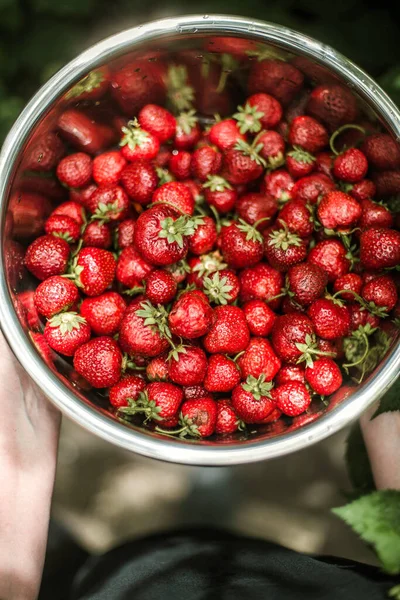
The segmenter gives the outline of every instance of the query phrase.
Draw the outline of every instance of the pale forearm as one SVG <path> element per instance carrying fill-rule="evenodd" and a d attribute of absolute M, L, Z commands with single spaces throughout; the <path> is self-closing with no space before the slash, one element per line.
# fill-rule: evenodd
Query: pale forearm
<path fill-rule="evenodd" d="M 376 486 L 379 489 L 395 489 L 400 490 L 400 412 L 390 412 L 379 415 L 376 419 L 370 420 L 376 409 L 376 405 L 361 417 L 361 427 L 368 452 Z"/>

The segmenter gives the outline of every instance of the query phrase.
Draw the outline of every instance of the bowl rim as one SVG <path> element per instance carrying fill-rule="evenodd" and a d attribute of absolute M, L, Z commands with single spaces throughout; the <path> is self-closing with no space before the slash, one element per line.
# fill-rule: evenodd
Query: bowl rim
<path fill-rule="evenodd" d="M 63 413 L 89 431 L 122 448 L 156 459 L 183 464 L 217 466 L 241 464 L 282 456 L 320 441 L 352 422 L 375 401 L 385 393 L 398 375 L 400 364 L 400 342 L 384 360 L 378 373 L 342 403 L 313 422 L 296 430 L 277 437 L 226 445 L 185 443 L 153 436 L 124 426 L 83 401 L 79 401 L 73 392 L 66 387 L 43 361 L 27 337 L 16 315 L 6 281 L 2 245 L 0 256 L 0 325 L 10 347 L 21 364 L 45 394 Z M 198 14 L 151 21 L 106 38 L 83 52 L 70 62 L 41 87 L 19 116 L 5 140 L 0 156 L 1 232 L 5 228 L 6 204 L 20 151 L 34 127 L 61 95 L 90 70 L 146 42 L 160 40 L 167 37 L 214 35 L 241 37 L 276 44 L 291 52 L 316 59 L 348 81 L 348 85 L 361 96 L 384 118 L 385 125 L 400 142 L 400 112 L 383 90 L 362 70 L 334 49 L 298 32 L 276 24 L 230 15 L 204 15 Z"/>

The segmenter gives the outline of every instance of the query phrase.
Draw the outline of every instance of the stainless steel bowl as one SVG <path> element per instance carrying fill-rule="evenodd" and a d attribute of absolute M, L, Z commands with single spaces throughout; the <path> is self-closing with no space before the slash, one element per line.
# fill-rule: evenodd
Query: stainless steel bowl
<path fill-rule="evenodd" d="M 156 55 L 165 59 L 174 52 L 190 49 L 197 60 L 204 62 L 205 43 L 213 38 L 212 45 L 208 44 L 207 52 L 216 58 L 224 49 L 223 37 L 241 38 L 262 44 L 272 55 L 299 56 L 314 79 L 335 78 L 356 94 L 365 111 L 380 121 L 396 140 L 400 141 L 400 114 L 394 104 L 369 76 L 343 56 L 331 48 L 303 35 L 280 26 L 231 16 L 197 15 L 155 21 L 126 31 L 102 41 L 73 60 L 40 89 L 19 117 L 5 141 L 0 158 L 1 231 L 2 237 L 0 279 L 0 305 L 1 327 L 13 351 L 26 370 L 52 402 L 65 414 L 88 430 L 119 446 L 150 457 L 174 462 L 202 465 L 231 465 L 276 457 L 308 446 L 335 432 L 355 419 L 387 390 L 397 376 L 400 363 L 400 345 L 395 341 L 382 362 L 362 385 L 338 392 L 328 408 L 287 423 L 268 426 L 247 438 L 239 436 L 221 441 L 189 441 L 168 439 L 121 422 L 108 412 L 106 399 L 85 391 L 84 386 L 67 362 L 60 361 L 55 369 L 47 366 L 33 345 L 26 327 L 18 315 L 15 293 L 28 288 L 31 284 L 27 273 L 19 281 L 17 260 L 13 252 L 12 239 L 17 235 L 26 238 L 34 232 L 37 221 L 34 214 L 20 212 L 17 226 L 10 217 L 10 198 L 15 204 L 19 202 L 18 190 L 27 185 L 22 176 L 23 162 L 27 148 L 33 139 L 53 129 L 67 92 L 79 80 L 95 68 L 104 65 L 122 64 L 133 57 Z"/>

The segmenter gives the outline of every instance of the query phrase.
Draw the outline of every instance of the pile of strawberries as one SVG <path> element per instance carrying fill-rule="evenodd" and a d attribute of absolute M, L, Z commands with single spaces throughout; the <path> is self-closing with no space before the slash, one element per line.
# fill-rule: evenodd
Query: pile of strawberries
<path fill-rule="evenodd" d="M 388 349 L 388 332 L 399 315 L 397 272 L 400 262 L 400 239 L 391 197 L 400 191 L 400 150 L 390 136 L 371 122 L 359 120 L 356 99 L 334 81 L 306 90 L 300 65 L 268 57 L 253 64 L 247 82 L 247 96 L 231 117 L 200 118 L 193 106 L 193 91 L 183 65 L 174 67 L 167 110 L 162 93 L 150 75 L 140 97 L 132 95 L 137 69 L 128 66 L 111 75 L 105 68 L 94 72 L 72 92 L 80 102 L 93 102 L 109 92 L 127 117 L 119 117 L 117 141 L 108 124 L 97 125 L 78 108 L 68 108 L 59 119 L 56 133 L 47 134 L 31 153 L 29 171 L 55 171 L 59 181 L 70 197 L 54 208 L 26 250 L 24 264 L 36 280 L 36 290 L 19 296 L 38 332 L 32 337 L 47 360 L 53 360 L 52 351 L 70 359 L 76 372 L 93 388 L 107 390 L 111 408 L 119 417 L 169 436 L 207 437 L 274 422 L 280 418 L 297 417 L 338 391 L 345 378 L 359 381 L 375 367 Z M 217 80 L 213 91 L 225 83 Z"/>

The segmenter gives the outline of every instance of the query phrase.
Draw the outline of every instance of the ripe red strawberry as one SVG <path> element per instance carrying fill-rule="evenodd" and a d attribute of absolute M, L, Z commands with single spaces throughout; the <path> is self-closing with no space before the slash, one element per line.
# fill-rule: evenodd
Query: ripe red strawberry
<path fill-rule="evenodd" d="M 289 142 L 292 146 L 297 146 L 312 154 L 319 152 L 328 144 L 329 138 L 326 128 L 318 121 L 310 116 L 303 115 L 297 117 L 291 122 L 288 136 Z"/>
<path fill-rule="evenodd" d="M 44 196 L 34 193 L 17 191 L 12 195 L 10 199 L 9 216 L 7 220 L 10 219 L 9 223 L 12 224 L 12 236 L 17 240 L 30 239 L 34 236 L 42 235 L 45 220 L 50 215 L 52 208 L 49 199 Z"/>
<path fill-rule="evenodd" d="M 355 302 L 355 296 L 352 292 L 359 295 L 363 284 L 363 281 L 359 274 L 353 273 L 348 273 L 337 278 L 334 283 L 333 289 L 335 293 L 344 290 L 349 290 L 349 293 L 343 292 L 345 293 L 340 294 L 340 298 L 347 301 L 351 302 Z"/>
<path fill-rule="evenodd" d="M 296 364 L 309 349 L 314 349 L 314 329 L 312 321 L 305 315 L 301 313 L 292 313 L 277 317 L 272 330 L 272 344 L 276 353 L 281 360 L 291 364 Z M 307 345 L 308 349 L 302 348 Z"/>
<path fill-rule="evenodd" d="M 202 398 L 209 397 L 209 392 L 201 385 L 198 385 L 194 386 L 184 386 L 183 389 L 184 395 L 186 400 L 193 400 Z"/>
<path fill-rule="evenodd" d="M 24 170 L 42 172 L 48 172 L 55 168 L 65 154 L 65 147 L 58 135 L 52 132 L 49 132 L 41 135 L 30 144 L 26 151 L 23 166 Z"/>
<path fill-rule="evenodd" d="M 323 174 L 312 174 L 298 180 L 292 188 L 291 193 L 293 199 L 303 202 L 303 203 L 313 205 L 317 203 L 319 199 L 329 192 L 335 189 L 335 184 L 330 178 Z"/>
<path fill-rule="evenodd" d="M 194 177 L 203 182 L 207 180 L 208 176 L 214 175 L 220 171 L 222 163 L 222 154 L 210 146 L 203 146 L 192 152 L 191 169 Z"/>
<path fill-rule="evenodd" d="M 229 400 L 219 400 L 217 403 L 217 416 L 215 429 L 215 433 L 220 435 L 224 435 L 231 434 L 239 430 L 243 430 L 245 426 L 243 422 L 239 419 L 236 413 Z"/>
<path fill-rule="evenodd" d="M 368 304 L 367 308 L 372 312 L 377 312 L 377 316 L 385 316 L 381 313 L 388 313 L 395 307 L 398 297 L 396 285 L 393 279 L 388 275 L 382 275 L 370 281 L 363 286 L 361 294 L 362 297 Z"/>
<path fill-rule="evenodd" d="M 327 340 L 320 338 L 317 343 L 318 349 L 321 353 L 326 353 L 334 359 L 340 359 L 344 358 L 343 338 L 339 338 L 334 340 Z"/>
<path fill-rule="evenodd" d="M 332 178 L 333 162 L 333 157 L 331 153 L 323 151 L 316 154 L 315 167 L 316 172 L 320 173 Z"/>
<path fill-rule="evenodd" d="M 223 227 L 220 234 L 220 249 L 224 259 L 230 267 L 238 269 L 254 265 L 261 261 L 263 254 L 263 239 L 261 233 L 253 226 L 241 220 L 237 223 L 233 223 L 227 227 Z"/>
<path fill-rule="evenodd" d="M 119 249 L 123 249 L 129 246 L 133 245 L 134 241 L 135 219 L 126 219 L 118 224 L 117 233 L 117 245 Z"/>
<path fill-rule="evenodd" d="M 223 269 L 207 276 L 204 276 L 202 282 L 204 292 L 212 303 L 224 305 L 226 304 L 235 302 L 239 294 L 240 288 L 239 279 L 233 271 L 228 269 Z"/>
<path fill-rule="evenodd" d="M 126 307 L 126 303 L 121 295 L 113 291 L 110 291 L 93 298 L 88 298 L 84 299 L 80 307 L 80 313 L 85 318 L 91 329 L 96 335 L 103 336 L 112 336 L 118 332 Z"/>
<path fill-rule="evenodd" d="M 154 382 L 147 385 L 144 392 L 140 393 L 136 401 L 129 401 L 129 406 L 126 408 L 122 407 L 119 411 L 128 416 L 132 416 L 136 414 L 143 414 L 145 417 L 144 424 L 150 420 L 170 426 L 175 426 L 178 411 L 183 399 L 183 393 L 181 388 L 170 383 L 160 382 Z"/>
<path fill-rule="evenodd" d="M 130 198 L 141 205 L 147 205 L 152 199 L 153 194 L 157 188 L 158 184 L 158 179 L 155 167 L 145 160 L 138 159 L 134 162 L 125 167 L 121 174 L 121 184 Z"/>
<path fill-rule="evenodd" d="M 384 197 L 397 195 L 400 191 L 400 170 L 392 170 L 379 172 L 374 173 L 373 177 L 373 181 L 376 187 L 376 194 L 379 196 L 384 196 Z"/>
<path fill-rule="evenodd" d="M 324 270 L 327 274 L 330 282 L 347 273 L 350 268 L 350 261 L 347 257 L 347 251 L 343 244 L 338 240 L 333 239 L 331 240 L 325 240 L 317 243 L 315 247 L 310 252 L 307 259 L 310 263 L 318 266 Z"/>
<path fill-rule="evenodd" d="M 191 150 L 197 143 L 201 136 L 201 129 L 194 110 L 190 110 L 187 112 L 183 112 L 179 114 L 176 120 L 176 129 L 174 141 L 174 146 L 179 150 Z"/>
<path fill-rule="evenodd" d="M 199 255 L 207 254 L 213 250 L 217 240 L 217 231 L 215 221 L 210 217 L 206 216 L 202 218 L 203 223 L 197 227 L 196 231 L 189 237 L 189 251 L 194 254 Z"/>
<path fill-rule="evenodd" d="M 286 154 L 286 167 L 293 178 L 297 179 L 308 175 L 315 169 L 316 161 L 315 156 L 296 145 L 291 151 Z"/>
<path fill-rule="evenodd" d="M 105 249 L 109 249 L 112 244 L 112 236 L 110 226 L 106 223 L 95 221 L 88 224 L 83 233 L 82 238 L 82 243 L 83 247 L 87 247 L 91 246 Z"/>
<path fill-rule="evenodd" d="M 80 227 L 84 224 L 86 219 L 85 214 L 85 210 L 82 205 L 77 202 L 72 201 L 68 201 L 59 205 L 51 214 L 51 216 L 55 215 L 62 216 L 67 216 L 75 220 Z"/>
<path fill-rule="evenodd" d="M 332 340 L 347 336 L 350 328 L 350 314 L 347 306 L 342 306 L 327 298 L 319 298 L 312 303 L 308 310 L 308 314 L 312 321 L 315 331 L 318 336 L 328 340 Z"/>
<path fill-rule="evenodd" d="M 184 437 L 187 435 L 194 437 L 209 437 L 214 433 L 215 429 L 217 414 L 217 403 L 210 397 L 200 398 L 202 399 L 187 400 L 182 404 L 180 417 L 179 421 L 180 427 L 176 432 L 171 431 L 170 434 L 179 434 L 180 437 Z"/>
<path fill-rule="evenodd" d="M 87 100 L 92 100 L 92 101 L 100 99 L 108 89 L 110 81 L 110 73 L 107 66 L 103 66 L 99 68 L 91 71 L 68 91 L 65 97 L 68 100 L 80 101 Z"/>
<path fill-rule="evenodd" d="M 145 380 L 140 377 L 133 375 L 129 375 L 124 377 L 117 383 L 110 388 L 109 393 L 109 400 L 111 405 L 117 408 L 129 406 L 129 402 L 135 402 L 138 398 L 140 393 L 143 392 L 146 386 Z"/>
<path fill-rule="evenodd" d="M 362 213 L 360 218 L 358 224 L 361 229 L 380 228 L 393 228 L 393 217 L 389 210 L 384 205 L 378 204 L 369 199 L 363 199 L 361 202 Z"/>
<path fill-rule="evenodd" d="M 264 220 L 256 226 L 262 230 L 268 223 L 267 219 L 271 220 L 274 217 L 278 210 L 278 204 L 275 198 L 259 193 L 249 193 L 241 196 L 236 203 L 236 212 L 241 219 L 252 225 L 259 221 Z"/>
<path fill-rule="evenodd" d="M 285 161 L 284 155 L 285 149 L 285 141 L 281 134 L 272 130 L 260 132 L 257 137 L 257 143 L 261 146 L 259 153 L 261 157 L 265 160 L 269 168 L 273 169 L 281 167 Z"/>
<path fill-rule="evenodd" d="M 307 103 L 306 112 L 327 125 L 332 132 L 343 124 L 355 123 L 358 114 L 357 103 L 354 95 L 347 89 L 335 83 L 327 83 L 314 88 Z"/>
<path fill-rule="evenodd" d="M 372 180 L 367 179 L 363 179 L 353 185 L 347 192 L 360 202 L 367 200 L 374 197 L 376 193 L 376 187 Z"/>
<path fill-rule="evenodd" d="M 219 353 L 228 354 L 235 354 L 246 349 L 250 339 L 250 336 L 245 317 L 243 312 L 239 307 L 233 306 L 217 306 L 214 311 L 213 322 L 209 331 L 204 339 L 204 348 L 211 354 Z"/>
<path fill-rule="evenodd" d="M 44 335 L 47 342 L 50 347 L 61 354 L 68 356 L 73 356 L 78 348 L 89 340 L 91 336 L 91 332 L 90 327 L 84 318 L 80 316 L 75 312 L 62 312 L 52 317 L 46 324 L 44 331 Z"/>
<path fill-rule="evenodd" d="M 58 276 L 53 276 L 40 283 L 36 289 L 34 295 L 34 302 L 38 313 L 49 319 L 58 313 L 68 310 L 77 303 L 79 296 L 78 290 L 75 284 L 71 281 L 65 278 Z"/>
<path fill-rule="evenodd" d="M 207 358 L 205 353 L 201 348 L 193 346 L 184 346 L 181 351 L 178 351 L 177 356 L 172 358 L 169 363 L 169 377 L 172 382 L 184 386 L 201 385 L 206 375 L 207 367 Z"/>
<path fill-rule="evenodd" d="M 252 338 L 244 353 L 239 359 L 238 363 L 241 370 L 242 379 L 247 379 L 250 375 L 258 379 L 262 374 L 265 381 L 272 381 L 279 370 L 281 366 L 281 362 L 272 348 L 268 340 L 261 338 Z"/>
<path fill-rule="evenodd" d="M 155 268 L 143 259 L 134 246 L 129 246 L 123 249 L 118 259 L 115 274 L 116 280 L 126 287 L 132 289 L 142 286 L 144 278 Z"/>
<path fill-rule="evenodd" d="M 361 181 L 365 176 L 368 170 L 368 162 L 364 153 L 355 148 L 350 148 L 337 156 L 334 161 L 333 166 L 333 172 L 334 176 L 346 182 L 353 183 Z"/>
<path fill-rule="evenodd" d="M 207 370 L 203 385 L 208 392 L 230 392 L 240 381 L 240 372 L 235 362 L 229 358 L 222 354 L 214 354 L 209 357 Z"/>
<path fill-rule="evenodd" d="M 342 384 L 343 380 L 339 366 L 331 358 L 323 357 L 313 363 L 313 366 L 307 367 L 305 371 L 305 376 L 312 389 L 318 394 L 325 396 L 329 396 L 338 390 Z"/>
<path fill-rule="evenodd" d="M 307 243 L 297 235 L 288 231 L 286 227 L 279 229 L 270 231 L 265 237 L 265 242 L 264 247 L 265 251 L 265 255 L 270 265 L 279 271 L 287 271 L 294 265 L 302 262 L 307 257 Z"/>
<path fill-rule="evenodd" d="M 248 89 L 249 93 L 254 94 L 261 92 L 270 94 L 279 100 L 282 104 L 287 105 L 293 99 L 303 86 L 304 76 L 296 67 L 287 62 L 277 59 L 272 59 L 268 58 L 252 64 L 248 81 Z"/>
<path fill-rule="evenodd" d="M 95 388 L 101 388 L 110 387 L 116 384 L 119 380 L 121 376 L 122 362 L 122 354 L 116 341 L 109 337 L 102 336 L 102 337 L 95 338 L 80 346 L 75 353 L 73 362 L 75 370 L 91 384 Z"/>
<path fill-rule="evenodd" d="M 25 256 L 25 265 L 30 272 L 39 280 L 43 280 L 55 275 L 61 275 L 66 272 L 70 252 L 70 248 L 68 242 L 61 238 L 50 235 L 45 235 L 35 239 L 28 247 Z"/>
<path fill-rule="evenodd" d="M 144 280 L 145 294 L 146 298 L 153 304 L 167 304 L 173 300 L 177 291 L 177 284 L 172 274 L 165 270 L 153 270 L 147 274 Z"/>
<path fill-rule="evenodd" d="M 127 126 L 122 127 L 122 133 L 124 134 L 120 142 L 122 156 L 127 160 L 134 163 L 137 160 L 143 160 L 150 161 L 156 157 L 160 149 L 160 141 L 155 135 L 141 128 L 136 118 L 132 121 L 129 121 Z"/>
<path fill-rule="evenodd" d="M 149 381 L 167 381 L 169 374 L 169 363 L 167 359 L 167 355 L 163 354 L 154 358 L 147 364 L 146 369 L 146 375 Z"/>
<path fill-rule="evenodd" d="M 296 234 L 301 238 L 308 238 L 313 234 L 314 227 L 311 215 L 309 209 L 302 201 L 296 200 L 292 200 L 285 204 L 279 214 L 279 222 L 285 223 L 289 231 Z"/>
<path fill-rule="evenodd" d="M 148 302 L 139 298 L 128 306 L 123 317 L 120 328 L 120 335 L 119 340 L 122 350 L 130 355 L 138 354 L 150 358 L 157 356 L 168 349 L 169 342 L 166 336 L 168 335 L 167 318 L 168 314 L 163 307 L 154 307 Z"/>
<path fill-rule="evenodd" d="M 265 382 L 263 376 L 257 379 L 251 376 L 245 382 L 236 386 L 232 392 L 232 405 L 239 418 L 246 423 L 259 423 L 264 421 L 271 413 L 274 409 L 275 405 L 271 398 L 271 392 L 273 384 L 269 382 Z"/>
<path fill-rule="evenodd" d="M 239 277 L 241 289 L 240 290 L 240 298 L 241 302 L 246 302 L 252 300 L 261 300 L 268 303 L 271 308 L 275 310 L 279 306 L 280 302 L 279 298 L 274 297 L 281 295 L 284 279 L 282 274 L 270 266 L 264 263 L 261 263 L 252 267 L 245 269 L 241 272 Z"/>
<path fill-rule="evenodd" d="M 19 301 L 15 303 L 18 313 L 17 313 L 22 323 L 23 322 L 26 321 L 28 326 L 30 330 L 38 331 L 41 330 L 41 323 L 39 313 L 36 306 L 35 299 L 35 292 L 32 290 L 26 290 L 19 293 L 15 298 Z"/>
<path fill-rule="evenodd" d="M 198 290 L 183 293 L 180 297 L 174 304 L 169 315 L 169 324 L 172 334 L 189 339 L 194 339 L 205 335 L 209 330 L 211 326 L 213 317 L 213 311 L 205 294 Z"/>
<path fill-rule="evenodd" d="M 204 277 L 210 276 L 217 271 L 224 269 L 227 265 L 223 261 L 222 257 L 218 250 L 198 257 L 197 256 L 189 258 L 187 264 L 189 271 L 187 278 L 187 282 L 191 285 L 193 284 L 202 290 Z"/>
<path fill-rule="evenodd" d="M 245 316 L 250 333 L 256 336 L 265 337 L 269 335 L 272 329 L 274 323 L 277 316 L 263 300 L 252 300 L 245 303 L 242 308 Z"/>
<path fill-rule="evenodd" d="M 240 140 L 246 141 L 246 137 L 239 131 L 238 122 L 234 119 L 226 119 L 213 124 L 208 133 L 208 137 L 211 143 L 221 150 L 226 150 L 236 144 Z"/>
<path fill-rule="evenodd" d="M 81 229 L 77 222 L 73 219 L 67 216 L 53 214 L 53 215 L 48 218 L 45 224 L 45 230 L 46 234 L 53 235 L 56 237 L 63 239 L 69 243 L 72 244 L 77 242 L 80 236 Z"/>
<path fill-rule="evenodd" d="M 179 180 L 182 180 L 190 178 L 191 172 L 191 153 L 183 150 L 179 151 L 174 150 L 169 161 L 168 166 L 170 171 L 175 178 Z"/>
<path fill-rule="evenodd" d="M 287 383 L 279 386 L 273 390 L 272 398 L 276 405 L 282 413 L 288 416 L 296 416 L 305 412 L 311 403 L 311 397 L 305 385 L 297 381 Z"/>
<path fill-rule="evenodd" d="M 400 150 L 397 143 L 393 139 L 391 135 L 387 133 L 376 133 L 368 136 L 364 141 L 361 147 L 362 152 L 364 153 L 370 166 L 375 169 L 382 171 L 396 169 L 400 167 Z"/>
<path fill-rule="evenodd" d="M 79 153 L 72 154 L 64 158 L 58 163 L 56 172 L 58 178 L 62 184 L 72 188 L 80 188 L 89 184 L 92 177 L 92 158 L 87 154 L 81 152 Z"/>
<path fill-rule="evenodd" d="M 283 365 L 277 374 L 275 380 L 275 384 L 278 386 L 284 385 L 283 384 L 296 381 L 301 383 L 305 383 L 305 368 L 301 365 Z"/>
<path fill-rule="evenodd" d="M 216 175 L 212 175 L 207 177 L 207 181 L 203 186 L 205 198 L 208 205 L 214 207 L 219 214 L 224 214 L 233 210 L 238 196 L 237 191 L 222 177 Z"/>
<path fill-rule="evenodd" d="M 76 283 L 83 291 L 87 296 L 97 296 L 103 293 L 113 281 L 116 267 L 116 262 L 112 253 L 103 249 L 91 247 L 81 249 L 75 261 L 72 270 Z"/>
<path fill-rule="evenodd" d="M 143 107 L 139 113 L 138 120 L 142 128 L 155 136 L 162 143 L 170 139 L 175 135 L 176 129 L 176 119 L 167 109 L 155 104 L 148 104 Z"/>
<path fill-rule="evenodd" d="M 135 60 L 113 73 L 111 77 L 111 93 L 123 112 L 129 116 L 136 114 L 146 103 L 151 102 L 162 103 L 165 99 L 166 88 L 163 79 L 164 71 L 164 67 L 161 63 L 143 58 Z"/>
<path fill-rule="evenodd" d="M 353 331 L 358 330 L 360 326 L 364 327 L 369 324 L 371 328 L 375 328 L 379 326 L 380 318 L 366 310 L 365 307 L 357 303 L 349 304 L 348 308 L 349 308 L 351 322 L 350 326 L 350 330 Z"/>
<path fill-rule="evenodd" d="M 239 140 L 235 145 L 227 149 L 224 154 L 222 176 L 231 184 L 236 185 L 247 184 L 259 178 L 263 174 L 263 169 L 266 165 L 265 160 L 259 155 L 262 145 L 258 144 L 251 146 L 245 141 Z"/>
<path fill-rule="evenodd" d="M 282 118 L 283 113 L 281 104 L 271 95 L 264 93 L 258 93 L 249 97 L 246 103 L 251 107 L 255 107 L 259 112 L 264 114 L 259 118 L 262 128 L 268 129 L 272 129 L 276 127 Z"/>
<path fill-rule="evenodd" d="M 288 271 L 287 280 L 290 297 L 298 304 L 303 307 L 310 305 L 314 301 L 323 295 L 328 281 L 327 273 L 317 265 L 305 262 L 294 266 Z"/>
<path fill-rule="evenodd" d="M 95 157 L 93 161 L 93 180 L 100 186 L 118 184 L 121 178 L 121 174 L 127 163 L 123 155 L 118 151 L 108 151 L 110 152 L 105 152 Z"/>
<path fill-rule="evenodd" d="M 400 264 L 400 232 L 392 229 L 378 228 L 371 228 L 361 233 L 360 240 L 360 261 L 362 266 L 367 269 L 380 269 L 394 267 Z"/>
<path fill-rule="evenodd" d="M 353 227 L 360 218 L 362 210 L 360 205 L 356 200 L 346 193 L 339 191 L 332 191 L 325 195 L 322 199 L 318 207 L 317 212 L 319 220 L 325 229 L 334 230 L 347 229 Z"/>
<path fill-rule="evenodd" d="M 89 116 L 77 109 L 68 109 L 61 114 L 57 122 L 57 126 L 63 138 L 71 144 L 76 150 L 88 153 L 94 155 L 106 148 L 115 141 L 115 133 L 113 128 L 95 121 Z"/>
<path fill-rule="evenodd" d="M 263 192 L 271 196 L 281 203 L 284 203 L 292 199 L 292 190 L 294 186 L 294 180 L 290 173 L 285 169 L 279 169 L 269 172 L 265 175 L 262 187 Z"/>
<path fill-rule="evenodd" d="M 153 205 L 158 204 L 163 204 L 171 206 L 174 209 L 183 214 L 193 215 L 195 206 L 195 201 L 189 188 L 184 184 L 180 182 L 169 182 L 162 185 L 154 192 L 152 201 Z"/>

